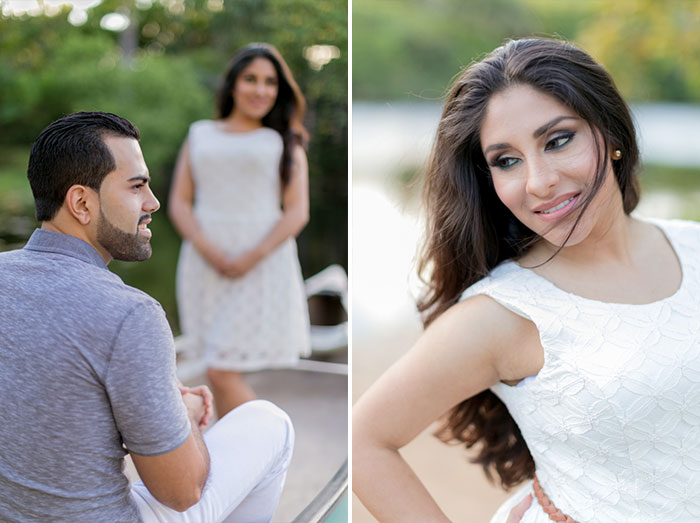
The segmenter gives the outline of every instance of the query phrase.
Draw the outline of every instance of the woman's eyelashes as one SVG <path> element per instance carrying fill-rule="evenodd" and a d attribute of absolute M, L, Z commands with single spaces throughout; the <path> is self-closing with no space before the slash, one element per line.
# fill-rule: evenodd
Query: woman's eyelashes
<path fill-rule="evenodd" d="M 491 165 L 489 166 L 498 168 L 502 170 L 506 170 L 508 169 L 520 161 L 518 158 L 503 156 L 497 158 L 488 164 Z"/>
<path fill-rule="evenodd" d="M 571 131 L 566 131 L 558 134 L 548 141 L 545 147 L 545 150 L 553 150 L 558 149 L 566 145 L 574 138 L 575 132 Z"/>
<path fill-rule="evenodd" d="M 560 149 L 569 144 L 576 134 L 574 131 L 563 131 L 565 132 L 560 132 L 546 142 L 544 149 L 546 151 L 552 151 Z M 489 166 L 503 170 L 506 170 L 521 162 L 520 158 L 508 156 L 499 156 L 489 162 Z"/>

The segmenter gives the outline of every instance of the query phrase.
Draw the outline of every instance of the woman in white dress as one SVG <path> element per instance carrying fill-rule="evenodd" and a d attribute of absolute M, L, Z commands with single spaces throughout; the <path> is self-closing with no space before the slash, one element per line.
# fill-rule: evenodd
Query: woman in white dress
<path fill-rule="evenodd" d="M 606 70 L 570 43 L 543 39 L 512 40 L 463 72 L 448 94 L 427 173 L 425 191 L 428 231 L 419 268 L 427 279 L 427 291 L 419 303 L 427 329 L 414 347 L 379 379 L 355 405 L 353 424 L 353 487 L 364 504 L 381 522 L 448 521 L 445 515 L 397 451 L 435 420 L 445 416 L 440 437 L 480 448 L 475 460 L 507 488 L 528 480 L 495 515 L 492 522 L 599 521 L 603 522 L 700 521 L 700 318 L 700 226 L 693 222 L 638 219 L 630 215 L 639 200 L 637 177 L 639 154 L 630 112 Z"/>
<path fill-rule="evenodd" d="M 309 220 L 308 169 L 305 150 L 308 135 L 302 124 L 305 107 L 304 99 L 288 67 L 276 49 L 268 44 L 257 43 L 246 46 L 235 55 L 225 75 L 218 94 L 217 119 L 194 122 L 179 154 L 169 200 L 169 214 L 183 241 L 177 276 L 177 296 L 182 330 L 189 346 L 202 353 L 214 394 L 219 417 L 242 403 L 256 397 L 243 378 L 243 372 L 296 365 L 299 356 L 310 352 L 308 313 L 296 248 L 295 238 Z"/>

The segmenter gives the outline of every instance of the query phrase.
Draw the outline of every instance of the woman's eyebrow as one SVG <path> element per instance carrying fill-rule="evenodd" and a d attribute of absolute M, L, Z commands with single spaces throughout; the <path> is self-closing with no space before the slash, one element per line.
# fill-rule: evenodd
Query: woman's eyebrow
<path fill-rule="evenodd" d="M 490 151 L 493 150 L 499 150 L 506 149 L 510 147 L 510 144 L 506 143 L 496 143 L 498 144 L 493 144 L 487 147 L 484 151 L 484 155 Z"/>
<path fill-rule="evenodd" d="M 552 127 L 561 121 L 567 119 L 579 119 L 574 116 L 561 115 L 561 116 L 556 117 L 549 122 L 540 127 L 533 132 L 533 138 L 537 138 L 548 131 Z"/>
<path fill-rule="evenodd" d="M 537 138 L 541 136 L 558 123 L 564 120 L 569 119 L 578 119 L 578 117 L 565 115 L 560 116 L 556 117 L 547 123 L 536 129 L 533 133 L 533 137 Z M 483 154 L 485 154 L 492 150 L 501 150 L 506 149 L 510 147 L 510 143 L 497 143 L 489 146 L 484 150 Z"/>

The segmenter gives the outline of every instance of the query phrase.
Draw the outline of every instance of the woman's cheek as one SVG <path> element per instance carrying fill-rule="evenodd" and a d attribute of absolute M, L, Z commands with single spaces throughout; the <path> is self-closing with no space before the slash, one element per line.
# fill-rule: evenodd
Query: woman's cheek
<path fill-rule="evenodd" d="M 520 205 L 519 204 L 522 200 L 522 189 L 516 179 L 507 181 L 499 180 L 497 181 L 494 177 L 494 187 L 497 195 L 501 202 L 512 212 L 516 213 Z"/>

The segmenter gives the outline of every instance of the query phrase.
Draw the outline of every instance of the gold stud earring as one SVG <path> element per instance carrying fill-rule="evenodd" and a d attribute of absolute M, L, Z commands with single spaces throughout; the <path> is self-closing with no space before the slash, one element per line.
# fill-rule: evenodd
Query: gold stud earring
<path fill-rule="evenodd" d="M 621 159 L 622 155 L 622 154 L 621 150 L 617 149 L 613 152 L 613 158 L 614 160 L 618 160 Z"/>

